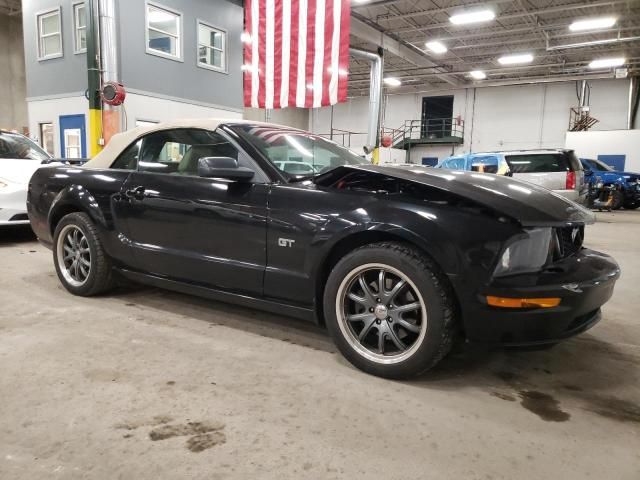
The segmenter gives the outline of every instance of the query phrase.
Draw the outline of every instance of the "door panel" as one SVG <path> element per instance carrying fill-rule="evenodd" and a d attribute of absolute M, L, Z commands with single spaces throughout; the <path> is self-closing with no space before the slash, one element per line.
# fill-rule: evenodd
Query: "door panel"
<path fill-rule="evenodd" d="M 216 288 L 245 292 L 251 294 L 261 294 L 266 260 L 265 242 L 266 230 L 266 212 L 268 187 L 263 184 L 240 183 L 208 178 L 160 173 L 134 172 L 124 185 L 122 195 L 127 198 L 128 205 L 127 212 L 130 240 L 134 248 L 137 268 L 144 271 L 183 281 L 188 281 Z"/>
<path fill-rule="evenodd" d="M 82 113 L 78 115 L 65 115 L 59 117 L 60 131 L 61 158 L 86 158 L 86 140 L 85 117 Z"/>

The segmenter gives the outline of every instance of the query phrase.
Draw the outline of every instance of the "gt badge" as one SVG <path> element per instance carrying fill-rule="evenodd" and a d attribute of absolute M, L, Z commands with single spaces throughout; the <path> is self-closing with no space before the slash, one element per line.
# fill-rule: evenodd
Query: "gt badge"
<path fill-rule="evenodd" d="M 296 240 L 284 238 L 279 238 L 278 241 L 278 245 L 281 247 L 292 247 Z"/>

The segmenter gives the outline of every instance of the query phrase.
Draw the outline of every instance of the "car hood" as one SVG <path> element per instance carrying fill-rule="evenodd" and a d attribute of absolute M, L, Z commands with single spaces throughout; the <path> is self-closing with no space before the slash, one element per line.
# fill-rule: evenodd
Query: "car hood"
<path fill-rule="evenodd" d="M 584 207 L 542 187 L 530 183 L 499 175 L 462 171 L 445 170 L 413 165 L 394 166 L 359 165 L 340 167 L 345 169 L 367 171 L 418 183 L 449 192 L 490 208 L 514 219 L 524 226 L 562 226 L 595 223 L 595 215 Z"/>

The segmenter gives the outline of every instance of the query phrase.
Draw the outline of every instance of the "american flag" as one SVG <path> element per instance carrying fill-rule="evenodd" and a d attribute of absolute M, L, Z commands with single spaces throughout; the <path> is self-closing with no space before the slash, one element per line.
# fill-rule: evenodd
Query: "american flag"
<path fill-rule="evenodd" d="M 273 109 L 291 106 L 310 108 L 332 105 L 346 100 L 349 50 L 350 0 L 245 0 L 245 30 L 242 37 L 244 44 L 244 104 L 248 107 Z"/>

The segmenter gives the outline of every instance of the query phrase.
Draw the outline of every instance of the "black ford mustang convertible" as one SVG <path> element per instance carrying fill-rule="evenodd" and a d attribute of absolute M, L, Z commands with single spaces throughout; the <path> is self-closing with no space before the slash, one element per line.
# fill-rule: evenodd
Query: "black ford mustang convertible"
<path fill-rule="evenodd" d="M 347 150 L 316 135 L 284 127 L 238 121 L 195 120 L 135 129 L 115 136 L 103 152 L 82 167 L 42 168 L 32 176 L 28 196 L 29 219 L 41 242 L 51 247 L 59 280 L 72 294 L 90 296 L 107 291 L 119 275 L 144 283 L 307 319 L 326 325 L 341 352 L 356 366 L 375 375 L 394 378 L 411 376 L 429 369 L 445 356 L 457 336 L 469 341 L 513 345 L 549 345 L 588 329 L 600 319 L 600 308 L 610 297 L 620 272 L 612 257 L 582 247 L 586 225 L 594 221 L 593 215 L 578 205 L 537 186 L 501 176 L 470 172 L 438 170 L 416 166 L 374 166 Z"/>

